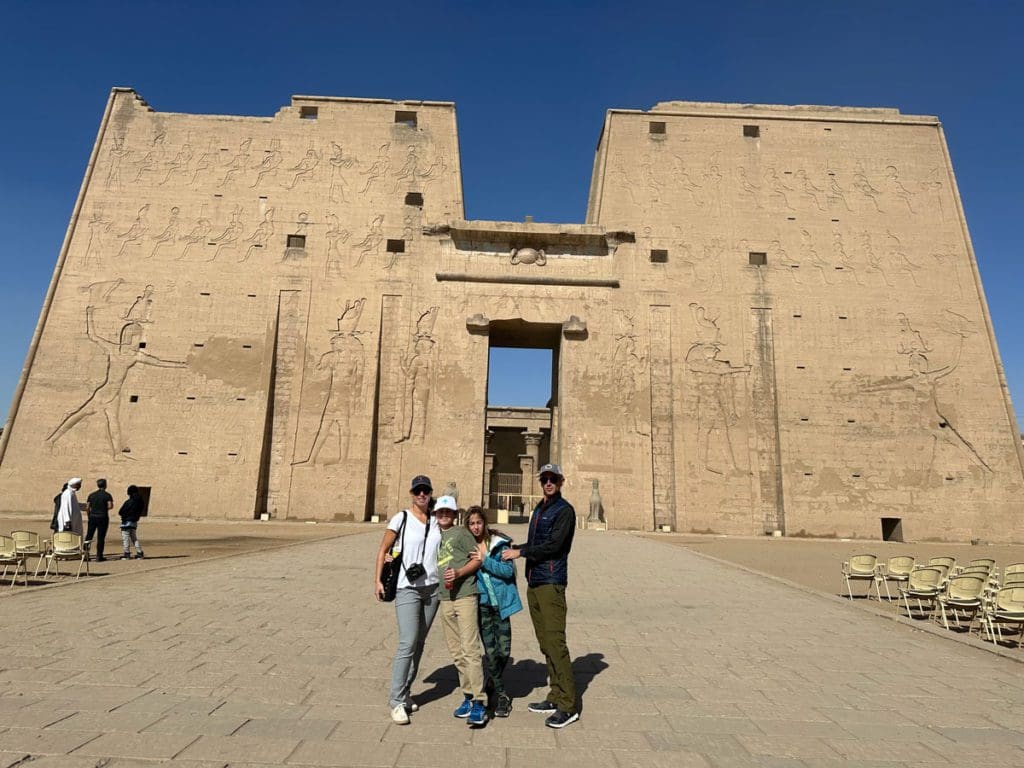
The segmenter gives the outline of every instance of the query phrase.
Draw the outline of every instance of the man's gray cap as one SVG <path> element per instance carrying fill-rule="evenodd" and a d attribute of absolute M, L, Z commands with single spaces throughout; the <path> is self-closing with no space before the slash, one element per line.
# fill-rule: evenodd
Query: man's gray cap
<path fill-rule="evenodd" d="M 548 463 L 543 465 L 538 472 L 538 477 L 539 477 L 545 474 L 553 474 L 560 478 L 564 479 L 564 476 L 560 467 L 558 464 Z"/>

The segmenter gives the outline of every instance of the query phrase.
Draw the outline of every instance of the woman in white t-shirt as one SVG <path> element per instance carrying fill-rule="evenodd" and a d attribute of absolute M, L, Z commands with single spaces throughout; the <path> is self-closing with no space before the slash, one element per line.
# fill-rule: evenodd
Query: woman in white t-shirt
<path fill-rule="evenodd" d="M 441 539 L 440 530 L 430 510 L 432 484 L 428 476 L 418 475 L 411 482 L 412 505 L 390 519 L 377 554 L 375 568 L 375 598 L 382 601 L 384 590 L 381 575 L 385 561 L 398 550 L 403 553 L 395 605 L 399 631 L 398 644 L 393 663 L 389 702 L 392 720 L 398 724 L 409 724 L 409 713 L 418 709 L 409 692 L 417 673 L 426 638 L 439 606 L 437 555 Z"/>

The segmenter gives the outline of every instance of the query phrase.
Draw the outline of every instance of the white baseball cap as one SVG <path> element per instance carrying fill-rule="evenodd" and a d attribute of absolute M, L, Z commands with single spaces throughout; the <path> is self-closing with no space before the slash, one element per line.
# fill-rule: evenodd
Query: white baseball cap
<path fill-rule="evenodd" d="M 456 500 L 451 495 L 445 495 L 438 498 L 434 506 L 434 511 L 436 512 L 442 509 L 446 509 L 454 511 L 458 509 Z"/>

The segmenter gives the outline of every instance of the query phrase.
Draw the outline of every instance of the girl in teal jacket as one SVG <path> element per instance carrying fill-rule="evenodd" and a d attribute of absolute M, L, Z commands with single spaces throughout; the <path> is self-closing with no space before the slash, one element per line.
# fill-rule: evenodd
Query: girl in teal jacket
<path fill-rule="evenodd" d="M 467 512 L 466 525 L 476 540 L 482 564 L 476 575 L 479 593 L 479 616 L 480 634 L 485 650 L 484 665 L 496 698 L 493 714 L 497 717 L 508 717 L 513 708 L 504 683 L 503 674 L 511 654 L 511 624 L 508 617 L 523 609 L 517 588 L 514 562 L 501 560 L 501 552 L 511 544 L 511 539 L 498 531 L 490 529 L 482 509 L 478 506 L 472 506 Z"/>

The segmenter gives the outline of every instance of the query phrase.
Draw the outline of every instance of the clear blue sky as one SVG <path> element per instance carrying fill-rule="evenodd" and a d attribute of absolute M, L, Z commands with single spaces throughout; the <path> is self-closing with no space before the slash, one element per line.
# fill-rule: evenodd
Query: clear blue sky
<path fill-rule="evenodd" d="M 668 99 L 898 107 L 907 113 L 939 115 L 944 124 L 1017 413 L 1024 413 L 1024 341 L 1017 332 L 1022 314 L 1021 223 L 1024 206 L 1024 81 L 1021 58 L 1024 3 L 884 2 L 571 3 L 367 2 L 34 2 L 7 0 L 0 18 L 0 233 L 5 295 L 0 311 L 6 341 L 0 348 L 0 418 L 5 418 L 111 85 L 133 86 L 159 111 L 271 115 L 294 94 L 452 100 L 457 103 L 467 217 L 582 222 L 596 141 L 606 108 L 646 108 Z M 541 376 L 532 399 L 544 400 L 548 383 Z M 513 381 L 520 392 L 526 380 L 517 362 Z M 495 392 L 495 401 L 511 401 L 513 396 Z"/>

